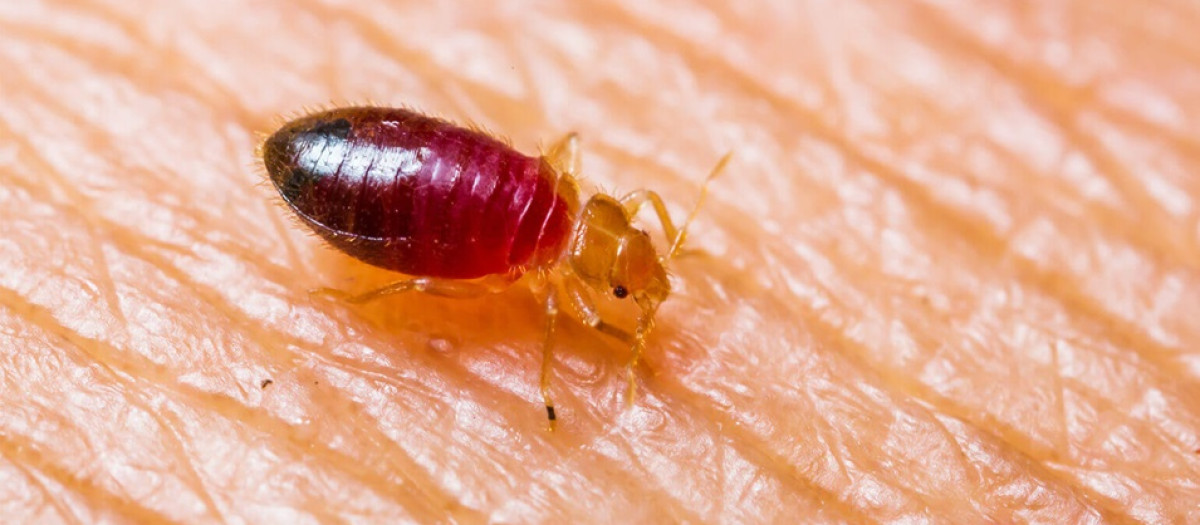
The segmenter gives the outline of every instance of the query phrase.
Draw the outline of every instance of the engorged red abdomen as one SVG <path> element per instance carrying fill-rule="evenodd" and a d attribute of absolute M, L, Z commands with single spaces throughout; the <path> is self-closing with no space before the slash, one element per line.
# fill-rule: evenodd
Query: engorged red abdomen
<path fill-rule="evenodd" d="M 496 274 L 516 275 L 528 268 L 550 264 L 561 254 L 571 230 L 578 201 L 571 184 L 560 186 L 558 174 L 540 158 L 526 156 L 488 135 L 402 109 L 359 107 L 319 112 L 288 123 L 264 142 L 263 158 L 271 179 L 283 198 L 313 230 L 341 250 L 370 264 L 415 276 L 466 279 Z"/>

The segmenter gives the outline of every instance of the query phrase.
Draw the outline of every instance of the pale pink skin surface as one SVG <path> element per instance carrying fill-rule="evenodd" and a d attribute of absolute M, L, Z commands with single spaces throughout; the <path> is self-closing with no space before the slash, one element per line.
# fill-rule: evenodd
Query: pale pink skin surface
<path fill-rule="evenodd" d="M 1190 1 L 937 2 L 761 2 L 737 7 L 598 2 L 540 9 L 383 2 L 193 0 L 0 2 L 0 512 L 7 521 L 215 521 L 702 522 L 1200 522 L 1200 145 L 1200 41 L 1193 37 L 1200 10 Z M 289 220 L 254 166 L 255 132 L 270 132 L 277 115 L 330 101 L 401 104 L 501 131 L 527 153 L 573 129 L 582 134 L 587 181 L 624 192 L 644 186 L 662 192 L 676 216 L 685 213 L 704 174 L 727 149 L 737 154 L 694 227 L 691 246 L 709 252 L 673 264 L 675 292 L 660 311 L 634 409 L 623 408 L 625 348 L 571 321 L 562 321 L 554 387 L 561 426 L 548 434 L 536 384 L 543 315 L 526 287 L 472 302 L 407 295 L 362 308 L 308 297 L 320 285 L 361 291 L 395 278 L 330 250 Z"/>

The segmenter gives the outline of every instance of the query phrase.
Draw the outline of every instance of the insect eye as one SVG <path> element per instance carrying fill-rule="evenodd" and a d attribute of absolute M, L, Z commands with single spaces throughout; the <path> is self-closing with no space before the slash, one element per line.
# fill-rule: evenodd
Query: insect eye
<path fill-rule="evenodd" d="M 619 299 L 627 298 L 629 292 L 624 286 L 618 285 L 613 290 L 613 295 Z"/>

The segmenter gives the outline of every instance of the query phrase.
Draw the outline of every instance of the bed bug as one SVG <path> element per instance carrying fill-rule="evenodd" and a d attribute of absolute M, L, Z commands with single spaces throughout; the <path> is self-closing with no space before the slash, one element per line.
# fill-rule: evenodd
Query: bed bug
<path fill-rule="evenodd" d="M 666 269 L 685 241 L 687 229 L 702 204 L 710 182 L 723 170 L 731 155 L 724 156 L 703 183 L 697 203 L 681 228 L 675 226 L 660 195 L 650 190 L 637 190 L 620 199 L 598 192 L 581 205 L 579 182 L 579 138 L 571 132 L 538 157 L 524 155 L 491 135 L 406 109 L 375 107 L 349 107 L 316 112 L 288 122 L 265 140 L 259 150 L 268 175 L 284 201 L 303 223 L 337 249 L 367 263 L 407 275 L 404 279 L 355 296 L 327 288 L 320 291 L 357 304 L 412 290 L 447 297 L 474 297 L 500 291 L 521 280 L 530 280 L 531 288 L 543 298 L 546 316 L 540 386 L 551 428 L 556 418 L 550 392 L 552 348 L 560 303 L 566 305 L 582 323 L 632 346 L 628 370 L 628 401 L 632 405 L 636 391 L 635 372 L 658 308 L 671 292 Z M 602 319 L 596 307 L 595 293 L 633 299 L 640 312 L 632 333 Z M 631 224 L 644 205 L 652 205 L 669 244 L 666 253 L 658 254 L 647 232 Z"/>

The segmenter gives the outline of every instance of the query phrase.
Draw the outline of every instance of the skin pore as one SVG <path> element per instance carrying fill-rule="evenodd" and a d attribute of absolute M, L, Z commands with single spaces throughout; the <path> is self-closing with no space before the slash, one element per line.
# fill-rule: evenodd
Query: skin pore
<path fill-rule="evenodd" d="M 0 10 L 0 369 L 0 514 L 16 522 L 178 521 L 739 522 L 1197 522 L 1200 516 L 1200 212 L 1200 74 L 1194 30 L 1200 9 L 1188 1 L 902 2 L 615 3 L 475 4 L 469 11 L 428 2 L 58 0 L 4 2 Z M 360 306 L 308 295 L 321 286 L 364 292 L 396 278 L 328 249 L 288 218 L 254 161 L 256 138 L 304 106 L 366 101 L 414 108 L 500 132 L 527 154 L 572 130 L 580 132 L 585 199 L 595 185 L 619 196 L 642 187 L 658 191 L 678 222 L 688 213 L 705 175 L 727 150 L 736 152 L 689 231 L 688 253 L 671 262 L 671 295 L 660 307 L 639 368 L 637 402 L 625 406 L 627 347 L 563 315 L 557 324 L 554 389 L 559 430 L 546 433 L 538 381 L 544 320 L 539 298 L 523 285 L 476 301 L 403 294 Z M 605 319 L 632 328 L 628 304 L 605 300 Z"/>

